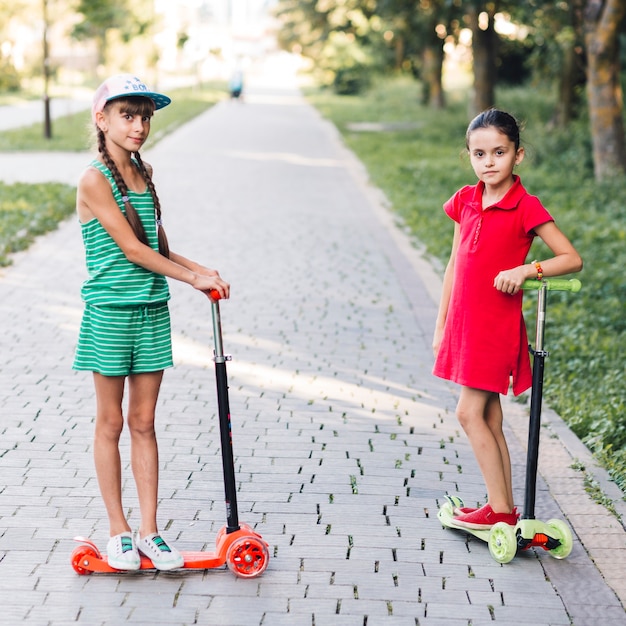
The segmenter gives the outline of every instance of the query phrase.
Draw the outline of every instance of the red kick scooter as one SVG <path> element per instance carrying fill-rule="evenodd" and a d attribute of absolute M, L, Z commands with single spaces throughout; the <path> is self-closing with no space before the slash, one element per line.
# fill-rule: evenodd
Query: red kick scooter
<path fill-rule="evenodd" d="M 214 356 L 218 403 L 227 521 L 227 525 L 221 528 L 216 537 L 216 552 L 183 552 L 184 569 L 212 569 L 226 565 L 236 575 L 243 578 L 253 578 L 260 575 L 267 567 L 269 560 L 268 544 L 249 526 L 239 522 L 238 515 L 230 414 L 226 362 L 232 357 L 224 355 L 223 351 L 219 296 L 216 291 L 211 291 L 211 298 L 214 341 L 215 347 Z M 109 565 L 106 554 L 102 554 L 92 541 L 83 537 L 74 537 L 81 544 L 71 553 L 71 565 L 78 574 L 85 575 L 95 572 L 110 573 L 121 573 Z M 148 557 L 141 555 L 141 569 L 154 569 L 154 565 Z"/>
<path fill-rule="evenodd" d="M 537 478 L 544 371 L 544 363 L 548 353 L 544 348 L 544 339 L 547 299 L 547 292 L 556 290 L 577 293 L 581 288 L 581 282 L 577 279 L 566 279 L 550 278 L 542 280 L 526 280 L 521 289 L 538 291 L 537 316 L 535 347 L 528 346 L 533 358 L 533 370 L 527 455 L 524 514 L 515 527 L 500 521 L 489 529 L 473 530 L 457 525 L 454 519 L 455 509 L 465 506 L 460 496 L 447 494 L 446 500 L 438 511 L 438 518 L 444 527 L 462 530 L 488 543 L 491 555 L 498 563 L 506 563 L 511 561 L 517 553 L 535 547 L 540 547 L 558 559 L 567 558 L 573 547 L 572 533 L 564 521 L 555 518 L 543 523 L 535 518 L 536 483 Z"/>

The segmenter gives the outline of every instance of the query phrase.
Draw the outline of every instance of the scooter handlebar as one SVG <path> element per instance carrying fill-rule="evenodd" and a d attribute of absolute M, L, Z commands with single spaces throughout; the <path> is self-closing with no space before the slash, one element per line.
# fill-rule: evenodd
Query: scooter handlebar
<path fill-rule="evenodd" d="M 575 279 L 545 278 L 547 279 L 539 280 L 531 279 L 524 282 L 521 288 L 524 290 L 539 290 L 544 284 L 548 291 L 568 291 L 574 293 L 580 292 L 582 285 L 581 280 Z"/>

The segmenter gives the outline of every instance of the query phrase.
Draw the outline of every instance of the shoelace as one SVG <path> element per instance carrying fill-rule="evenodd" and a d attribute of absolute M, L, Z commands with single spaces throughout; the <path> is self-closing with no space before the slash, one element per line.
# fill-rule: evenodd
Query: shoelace
<path fill-rule="evenodd" d="M 167 544 L 161 537 L 157 535 L 157 536 L 153 537 L 151 540 L 161 552 L 171 552 L 170 548 Z"/>
<path fill-rule="evenodd" d="M 121 550 L 122 554 L 133 550 L 133 543 L 132 538 L 128 537 L 122 537 L 120 538 Z"/>

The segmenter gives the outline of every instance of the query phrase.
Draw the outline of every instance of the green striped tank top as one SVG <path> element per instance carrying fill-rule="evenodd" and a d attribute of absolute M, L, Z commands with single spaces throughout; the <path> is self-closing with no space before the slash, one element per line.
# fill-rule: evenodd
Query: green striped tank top
<path fill-rule="evenodd" d="M 170 296 L 168 285 L 165 277 L 145 269 L 127 260 L 123 252 L 97 219 L 93 219 L 81 225 L 88 276 L 81 289 L 81 295 L 84 302 L 96 306 L 127 306 L 153 304 L 168 301 Z M 158 239 L 153 198 L 147 188 L 143 193 L 128 192 L 129 199 L 140 217 L 145 229 L 151 247 L 158 252 Z M 125 207 L 110 170 L 97 159 L 90 164 L 104 174 L 111 185 L 113 195 L 121 211 L 125 214 Z"/>

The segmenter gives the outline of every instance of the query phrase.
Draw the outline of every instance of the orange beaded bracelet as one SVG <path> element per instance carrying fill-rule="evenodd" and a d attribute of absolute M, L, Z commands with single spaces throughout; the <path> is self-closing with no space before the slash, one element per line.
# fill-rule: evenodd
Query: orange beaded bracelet
<path fill-rule="evenodd" d="M 540 263 L 536 260 L 532 262 L 535 266 L 537 271 L 537 280 L 541 281 L 543 278 L 543 270 Z"/>

